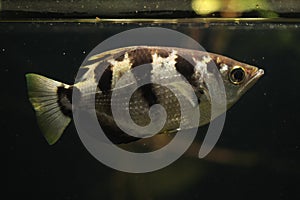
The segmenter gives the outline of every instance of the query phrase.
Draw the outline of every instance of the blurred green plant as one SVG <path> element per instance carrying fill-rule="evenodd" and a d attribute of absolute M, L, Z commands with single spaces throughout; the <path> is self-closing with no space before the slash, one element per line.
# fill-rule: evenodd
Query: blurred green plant
<path fill-rule="evenodd" d="M 272 11 L 272 8 L 270 4 L 267 0 L 216 0 L 192 0 L 191 5 L 192 9 L 199 15 L 206 15 L 211 14 L 215 12 L 220 12 L 222 17 L 239 17 L 242 13 L 247 12 L 256 11 L 260 16 L 261 17 L 271 18 L 278 17 L 278 15 L 276 12 Z"/>

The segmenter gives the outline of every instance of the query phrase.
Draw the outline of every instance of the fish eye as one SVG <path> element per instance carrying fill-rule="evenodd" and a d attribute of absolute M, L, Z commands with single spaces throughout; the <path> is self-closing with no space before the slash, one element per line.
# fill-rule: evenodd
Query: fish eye
<path fill-rule="evenodd" d="M 243 68 L 239 66 L 234 66 L 229 73 L 229 79 L 232 83 L 238 85 L 236 84 L 240 84 L 244 81 L 245 77 L 245 72 Z"/>

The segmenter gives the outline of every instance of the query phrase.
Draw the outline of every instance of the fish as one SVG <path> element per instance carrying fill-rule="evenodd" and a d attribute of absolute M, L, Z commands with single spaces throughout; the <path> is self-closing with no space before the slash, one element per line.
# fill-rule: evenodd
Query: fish
<path fill-rule="evenodd" d="M 201 113 L 198 126 L 203 126 L 211 122 L 211 98 L 209 94 L 208 81 L 212 75 L 218 73 L 225 88 L 227 110 L 234 105 L 247 90 L 253 86 L 264 73 L 263 69 L 237 61 L 225 56 L 198 50 L 174 47 L 152 46 L 131 46 L 110 50 L 89 57 L 87 62 L 79 68 L 78 74 L 74 84 L 68 84 L 34 73 L 27 73 L 26 76 L 29 100 L 36 114 L 38 124 L 47 142 L 51 145 L 55 144 L 59 139 L 68 125 L 72 120 L 75 110 L 83 110 L 89 113 L 91 109 L 95 109 L 98 121 L 108 138 L 115 144 L 130 143 L 141 138 L 127 134 L 119 128 L 114 120 L 111 108 L 112 94 L 116 91 L 126 91 L 140 80 L 147 80 L 151 82 L 136 89 L 128 102 L 130 115 L 135 123 L 140 126 L 145 126 L 150 123 L 149 110 L 154 104 L 161 104 L 165 109 L 167 118 L 164 126 L 159 133 L 169 133 L 177 131 L 181 120 L 181 115 L 179 101 L 181 97 L 188 101 L 191 109 L 199 109 Z M 181 94 L 176 96 L 168 87 L 154 83 L 160 81 L 176 89 Z M 143 74 L 133 74 L 132 71 L 139 66 L 146 66 Z M 184 88 L 182 82 L 177 77 L 183 77 L 183 81 L 191 86 L 193 94 Z M 72 95 L 76 91 L 80 97 L 73 102 Z M 90 98 L 94 98 L 95 106 L 89 106 Z M 117 83 L 124 77 L 122 85 Z M 124 76 L 128 73 L 135 76 Z M 100 72 L 104 73 L 99 77 Z M 97 87 L 93 91 L 92 87 Z"/>

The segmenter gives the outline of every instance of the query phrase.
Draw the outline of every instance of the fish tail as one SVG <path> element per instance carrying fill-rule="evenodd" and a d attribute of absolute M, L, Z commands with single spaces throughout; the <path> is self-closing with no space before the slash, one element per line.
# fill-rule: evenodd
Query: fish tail
<path fill-rule="evenodd" d="M 61 136 L 65 129 L 71 121 L 72 113 L 72 86 L 53 80 L 37 74 L 30 73 L 26 75 L 29 99 L 36 113 L 38 124 L 44 136 L 49 144 L 51 145 L 57 142 L 57 141 Z"/>

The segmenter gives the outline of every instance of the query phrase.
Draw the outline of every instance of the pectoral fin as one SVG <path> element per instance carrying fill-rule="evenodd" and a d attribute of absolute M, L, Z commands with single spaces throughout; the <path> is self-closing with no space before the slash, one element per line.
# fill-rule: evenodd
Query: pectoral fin
<path fill-rule="evenodd" d="M 184 81 L 180 81 L 176 82 L 173 82 L 168 84 L 167 86 L 169 86 L 173 87 L 182 95 L 189 101 L 192 106 L 193 107 L 194 107 L 198 106 L 199 98 L 198 100 L 198 95 L 195 93 L 197 93 L 193 87 L 188 83 Z"/>

